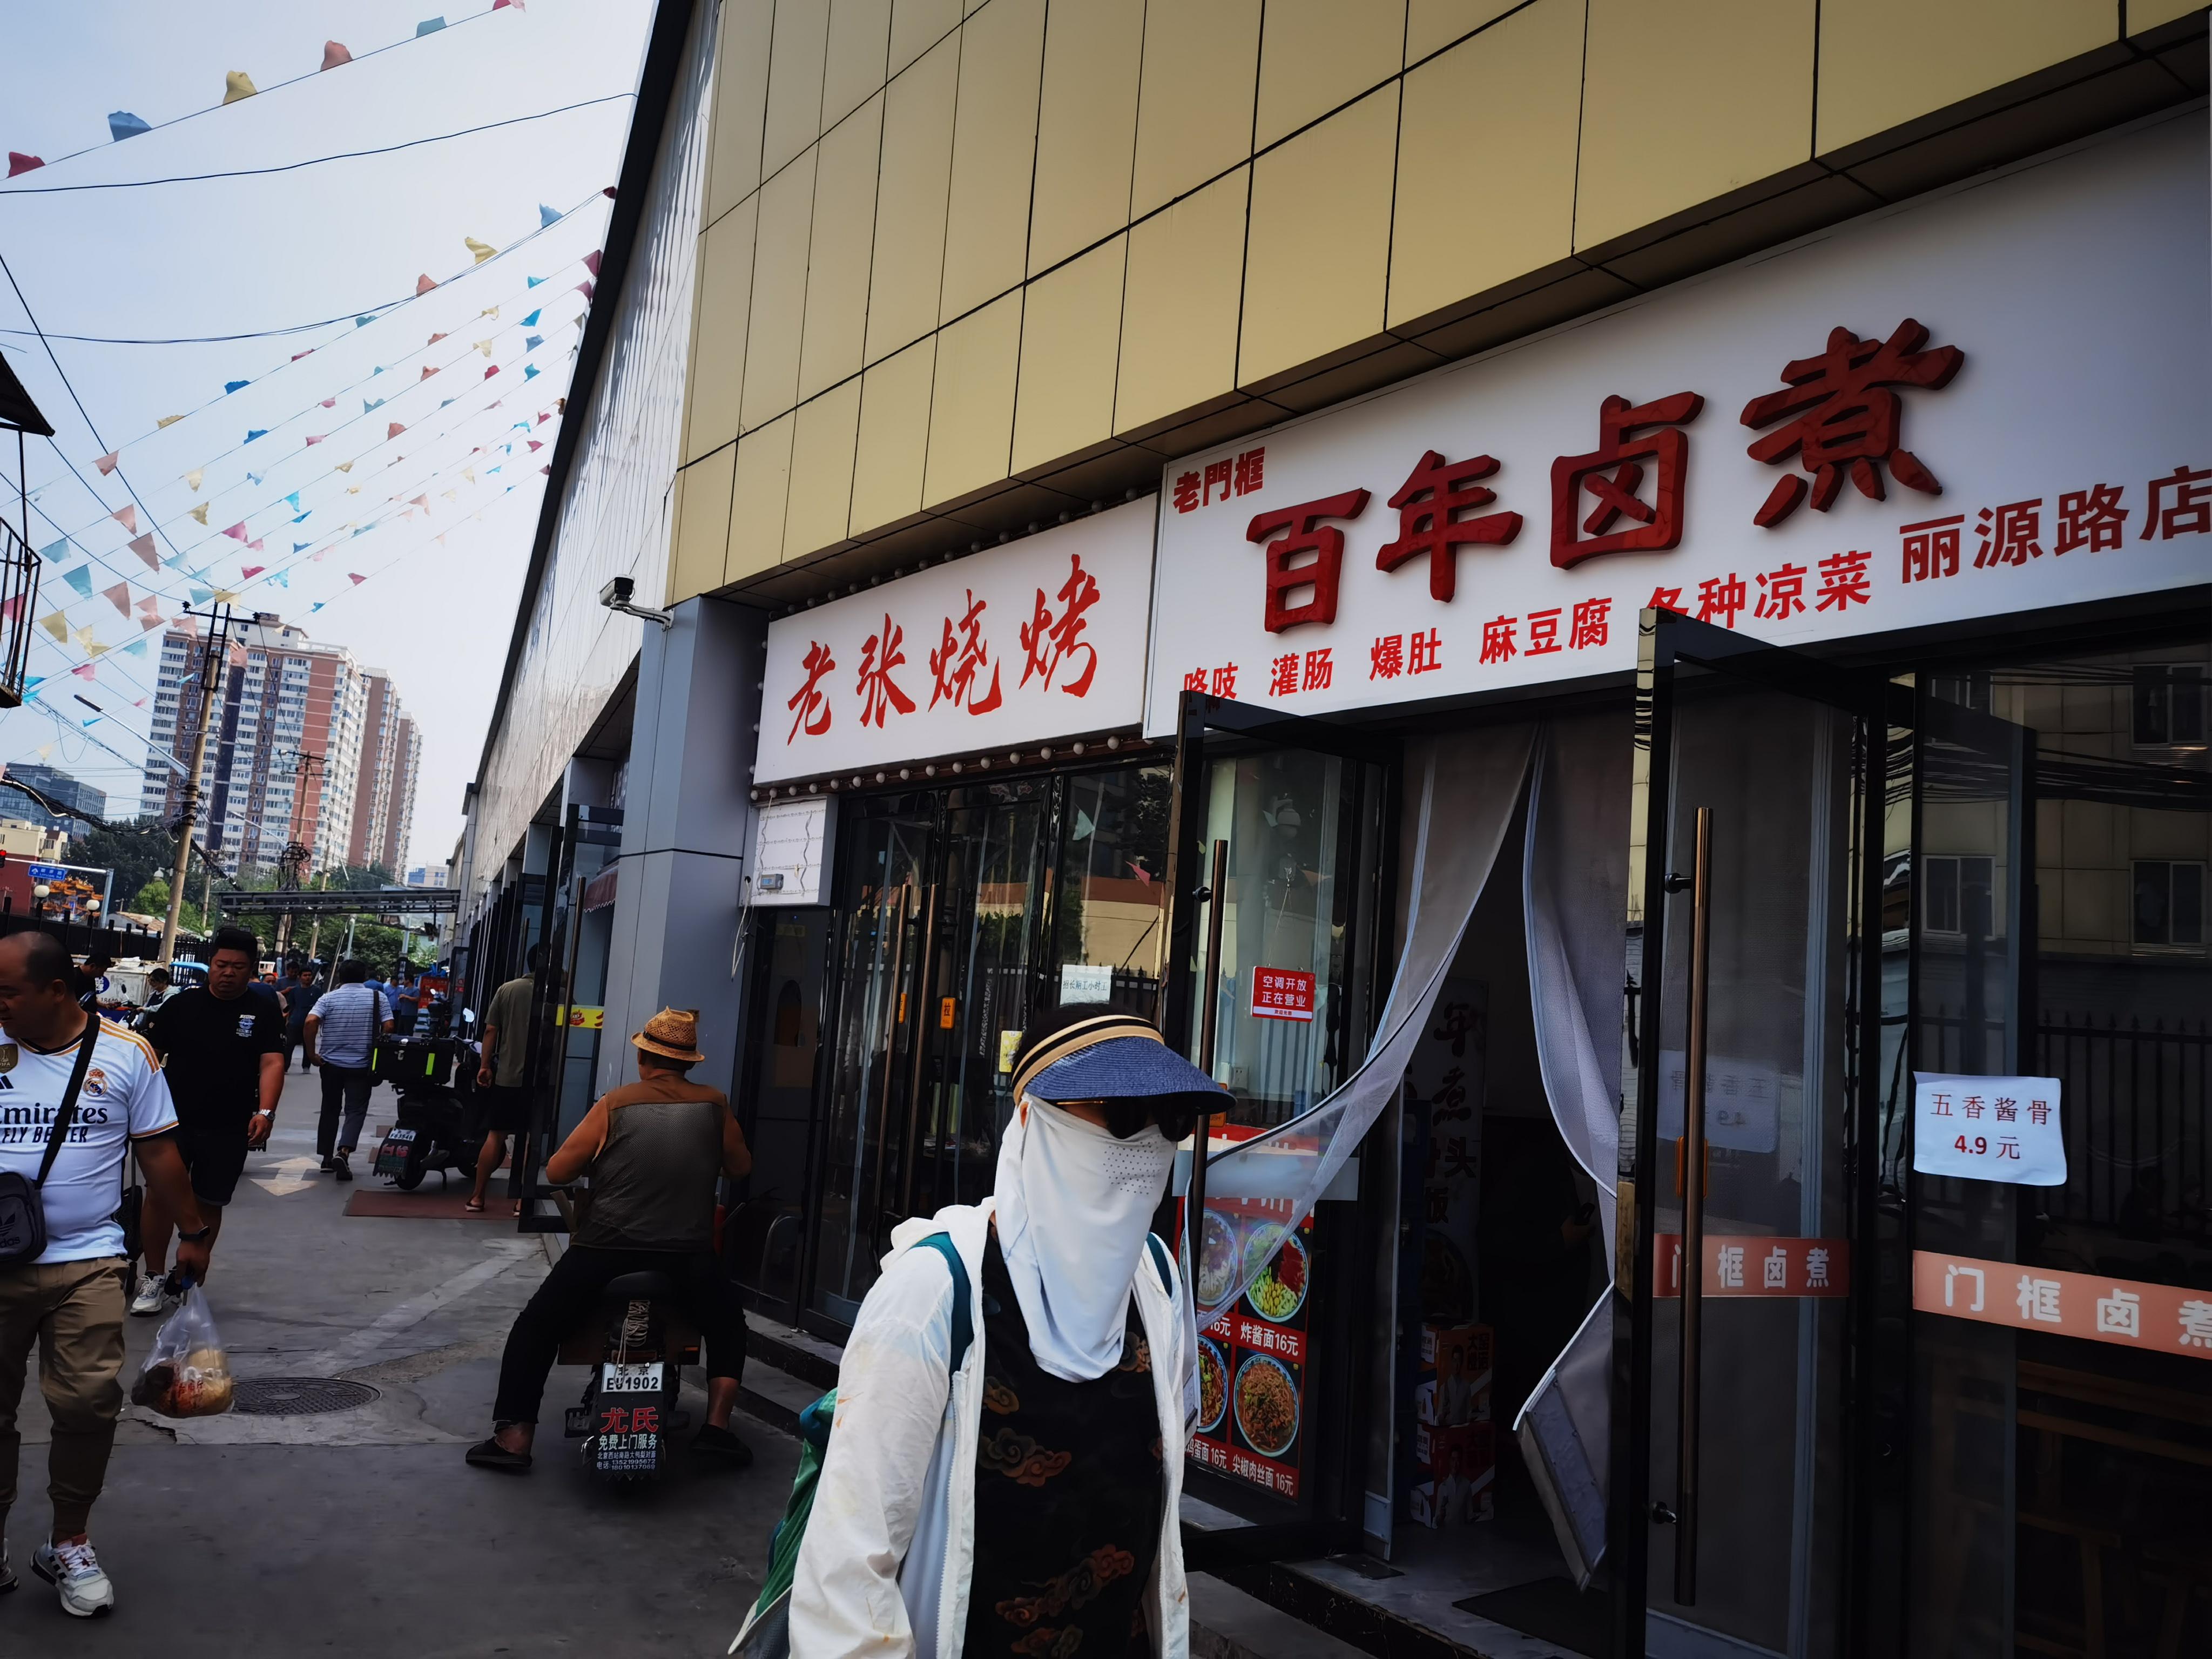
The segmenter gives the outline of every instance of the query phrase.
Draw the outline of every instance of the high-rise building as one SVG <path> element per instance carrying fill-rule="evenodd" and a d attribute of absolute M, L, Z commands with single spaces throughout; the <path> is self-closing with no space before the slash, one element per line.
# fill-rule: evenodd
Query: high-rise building
<path fill-rule="evenodd" d="M 387 672 L 367 668 L 361 758 L 346 862 L 356 866 L 378 865 L 395 873 L 402 868 L 410 836 L 421 745 L 419 728 L 407 713 Z"/>
<path fill-rule="evenodd" d="M 261 612 L 234 629 L 226 646 L 216 709 L 200 778 L 204 806 L 198 839 L 233 868 L 273 868 L 295 838 L 307 849 L 308 870 L 342 863 L 349 847 L 361 763 L 367 677 L 345 648 L 316 642 L 273 613 Z M 188 757 L 204 711 L 200 687 L 207 638 L 190 619 L 165 635 L 140 811 L 173 822 L 181 806 L 182 780 L 167 757 Z"/>
<path fill-rule="evenodd" d="M 0 786 L 0 817 L 82 835 L 106 815 L 106 792 L 82 782 L 58 769 L 33 763 L 10 764 Z M 43 805 L 18 784 L 26 785 L 64 811 L 57 812 Z"/>

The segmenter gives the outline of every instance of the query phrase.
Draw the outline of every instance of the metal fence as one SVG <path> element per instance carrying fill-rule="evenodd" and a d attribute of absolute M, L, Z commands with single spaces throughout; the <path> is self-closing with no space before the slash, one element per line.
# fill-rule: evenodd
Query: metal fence
<path fill-rule="evenodd" d="M 2044 1212 L 2052 1220 L 2111 1229 L 2140 1242 L 2212 1243 L 2212 1022 L 2162 1021 L 2109 1014 L 2050 1014 L 2036 1027 L 2035 1073 L 2059 1079 L 2068 1164 L 2068 1183 L 2045 1194 Z M 1955 1070 L 1962 1060 L 1967 1034 L 1965 1017 L 1942 1008 L 1921 1018 L 1925 1070 Z M 2002 1024 L 1989 1025 L 1984 1053 L 2000 1053 Z"/>

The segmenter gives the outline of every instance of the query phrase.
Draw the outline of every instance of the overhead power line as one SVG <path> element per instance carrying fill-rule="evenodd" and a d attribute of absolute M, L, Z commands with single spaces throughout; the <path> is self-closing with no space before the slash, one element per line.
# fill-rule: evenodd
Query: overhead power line
<path fill-rule="evenodd" d="M 628 91 L 578 101 L 537 112 L 379 147 L 331 154 L 286 164 L 138 179 L 58 185 L 16 185 L 0 189 L 0 201 L 14 196 L 142 188 L 186 182 L 199 182 L 281 173 L 341 161 L 377 156 L 542 119 L 598 105 L 635 98 L 635 93 Z"/>

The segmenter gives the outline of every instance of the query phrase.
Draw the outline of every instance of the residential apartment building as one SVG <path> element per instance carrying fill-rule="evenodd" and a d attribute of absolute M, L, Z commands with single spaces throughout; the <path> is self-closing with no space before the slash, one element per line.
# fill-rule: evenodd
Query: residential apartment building
<path fill-rule="evenodd" d="M 390 676 L 380 669 L 363 670 L 365 690 L 361 758 L 346 862 L 355 866 L 378 865 L 395 873 L 402 868 L 410 837 L 421 750 L 420 729 L 407 713 Z"/>
<path fill-rule="evenodd" d="M 225 865 L 241 869 L 273 869 L 295 838 L 307 849 L 307 870 L 343 863 L 351 844 L 362 763 L 368 678 L 344 647 L 312 641 L 302 629 L 264 611 L 234 630 L 225 647 L 216 709 L 201 771 L 201 839 Z M 207 640 L 195 622 L 170 628 L 164 639 L 140 813 L 173 822 L 181 805 L 182 781 L 163 755 L 188 756 L 205 711 L 200 686 Z"/>

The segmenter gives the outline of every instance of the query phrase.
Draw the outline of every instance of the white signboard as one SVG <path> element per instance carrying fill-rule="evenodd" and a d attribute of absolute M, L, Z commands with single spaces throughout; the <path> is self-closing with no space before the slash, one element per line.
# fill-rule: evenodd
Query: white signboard
<path fill-rule="evenodd" d="M 1140 500 L 781 618 L 770 623 L 756 783 L 862 769 L 938 757 L 975 753 L 1136 724 L 1141 713 L 1153 521 L 1152 502 Z"/>
<path fill-rule="evenodd" d="M 1863 221 L 1338 409 L 1170 465 L 1164 472 L 1146 731 L 1170 733 L 1186 688 L 1307 715 L 1632 670 L 1638 611 L 1653 603 L 1781 645 L 1867 634 L 2203 582 L 2212 569 L 2212 263 L 2204 122 L 2195 114 Z"/>
<path fill-rule="evenodd" d="M 1780 1099 L 1785 1085 L 1784 1076 L 1772 1066 L 1717 1055 L 1708 1055 L 1705 1084 L 1707 1140 L 1713 1146 L 1743 1152 L 1773 1153 L 1779 1145 Z M 1686 1133 L 1686 1056 L 1682 1051 L 1665 1050 L 1660 1054 L 1659 1134 L 1662 1139 L 1680 1139 Z M 1793 1097 L 1798 1092 L 1802 1080 L 1793 1073 L 1786 1080 Z"/>
<path fill-rule="evenodd" d="M 1914 1169 L 1918 1173 L 2037 1186 L 2063 1186 L 2067 1178 L 2066 1155 L 2061 1124 L 2059 1081 L 2052 1078 L 1976 1076 L 1915 1073 Z"/>

